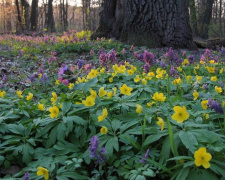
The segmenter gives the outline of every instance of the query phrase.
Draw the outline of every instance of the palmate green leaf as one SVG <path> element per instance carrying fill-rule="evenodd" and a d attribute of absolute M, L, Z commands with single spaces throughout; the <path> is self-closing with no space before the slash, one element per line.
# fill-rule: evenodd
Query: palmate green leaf
<path fill-rule="evenodd" d="M 180 172 L 176 178 L 176 180 L 186 180 L 187 176 L 189 175 L 190 169 L 191 168 L 182 168 Z"/>
<path fill-rule="evenodd" d="M 68 112 L 72 105 L 72 103 L 70 102 L 65 101 L 64 103 L 63 101 L 62 108 L 62 112 L 65 114 Z"/>
<path fill-rule="evenodd" d="M 30 161 L 31 163 L 33 152 L 34 154 L 34 149 L 30 144 L 27 143 L 22 145 L 23 147 L 23 151 L 22 149 L 23 155 L 22 159 L 23 161 L 24 162 L 28 164 Z"/>
<path fill-rule="evenodd" d="M 0 118 L 0 122 L 1 124 L 4 120 L 11 119 L 16 119 L 20 117 L 20 116 L 14 114 L 13 111 L 9 111 L 5 116 L 1 117 Z"/>
<path fill-rule="evenodd" d="M 58 122 L 54 122 L 50 123 L 46 126 L 43 128 L 37 128 L 37 130 L 35 138 L 38 138 L 43 136 L 44 134 L 45 136 L 48 131 L 49 133 L 49 130 L 57 126 Z"/>
<path fill-rule="evenodd" d="M 76 172 L 70 171 L 64 171 L 56 176 L 58 177 L 56 178 L 61 177 L 65 177 L 74 179 L 79 180 L 85 180 L 89 179 L 89 177 L 82 175 Z"/>
<path fill-rule="evenodd" d="M 168 132 L 164 132 L 166 131 L 162 132 L 158 134 L 148 136 L 145 140 L 142 146 L 145 147 L 143 146 L 147 146 L 154 142 L 158 141 L 161 137 L 168 135 Z"/>
<path fill-rule="evenodd" d="M 188 178 L 187 176 L 186 180 L 219 180 L 219 178 L 217 178 L 214 174 L 207 170 L 203 169 L 200 170 L 197 168 L 193 169 L 189 172 Z"/>
<path fill-rule="evenodd" d="M 224 166 L 220 166 L 222 165 L 218 166 L 216 164 L 212 163 L 210 163 L 210 169 L 217 174 L 225 178 L 225 163 Z"/>
<path fill-rule="evenodd" d="M 26 129 L 22 124 L 15 125 L 17 124 L 9 124 L 7 127 L 9 131 L 10 131 L 15 134 L 18 134 L 23 136 L 25 132 L 25 128 Z"/>
<path fill-rule="evenodd" d="M 86 125 L 87 123 L 87 121 L 86 121 L 82 118 L 78 116 L 70 116 L 66 117 L 63 117 L 63 121 L 65 122 L 69 121 L 73 121 L 75 124 L 82 125 Z"/>
<path fill-rule="evenodd" d="M 55 126 L 51 131 L 46 142 L 46 146 L 45 144 L 46 148 L 47 148 L 51 147 L 56 141 L 58 131 L 57 133 L 57 130 L 58 126 Z"/>
<path fill-rule="evenodd" d="M 94 78 L 90 80 L 86 83 L 85 84 L 83 87 L 83 89 L 85 93 L 89 91 L 92 86 L 98 82 L 98 80 L 96 76 L 95 78 Z"/>
<path fill-rule="evenodd" d="M 185 146 L 185 147 L 191 151 L 193 153 L 195 152 L 196 148 L 195 146 L 199 145 L 198 144 L 198 142 L 194 134 L 190 132 L 180 131 L 179 134 L 179 136 L 182 142 Z"/>
<path fill-rule="evenodd" d="M 112 137 L 108 140 L 107 141 L 105 147 L 106 150 L 108 155 L 111 156 L 113 153 L 113 149 L 116 149 L 114 150 L 119 151 L 119 147 L 118 138 L 116 137 Z"/>

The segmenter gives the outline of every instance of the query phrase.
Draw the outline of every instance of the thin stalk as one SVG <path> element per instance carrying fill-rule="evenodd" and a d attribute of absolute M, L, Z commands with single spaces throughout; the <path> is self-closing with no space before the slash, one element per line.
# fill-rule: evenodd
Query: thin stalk
<path fill-rule="evenodd" d="M 170 141 L 172 153 L 173 153 L 174 157 L 179 156 L 178 152 L 175 146 L 174 135 L 173 134 L 172 127 L 170 123 L 169 118 L 167 118 L 167 123 L 169 134 Z"/>

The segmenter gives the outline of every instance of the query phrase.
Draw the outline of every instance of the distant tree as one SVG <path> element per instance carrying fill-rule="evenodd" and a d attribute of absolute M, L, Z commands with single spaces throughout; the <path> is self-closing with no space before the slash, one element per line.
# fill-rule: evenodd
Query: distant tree
<path fill-rule="evenodd" d="M 19 1 L 17 0 L 15 0 L 16 7 L 17 11 L 17 17 L 19 26 L 21 30 L 24 30 L 24 28 L 22 24 L 22 21 L 20 13 Z M 18 29 L 17 30 L 18 32 Z"/>
<path fill-rule="evenodd" d="M 114 37 L 123 41 L 134 44 L 139 45 L 146 45 L 150 47 L 158 47 L 169 46 L 181 48 L 194 48 L 192 37 L 192 31 L 189 23 L 188 0 L 147 0 L 143 1 L 131 0 L 104 0 L 103 10 L 101 13 L 99 26 L 96 31 L 92 36 L 92 38 L 101 37 Z"/>
<path fill-rule="evenodd" d="M 31 27 L 30 28 L 32 31 L 36 31 L 37 29 L 38 15 L 38 0 L 32 0 L 31 15 L 30 19 Z"/>
<path fill-rule="evenodd" d="M 214 1 L 215 0 L 208 0 L 204 1 L 200 0 L 202 1 L 201 4 L 201 9 L 199 9 L 200 13 L 199 21 L 200 23 L 200 37 L 204 39 L 208 39 L 208 37 L 209 25 L 212 18 L 212 9 Z"/>
<path fill-rule="evenodd" d="M 198 29 L 197 20 L 198 22 L 197 18 L 196 9 L 195 0 L 189 0 L 190 14 L 190 21 L 192 29 L 193 35 L 194 36 L 199 36 Z"/>
<path fill-rule="evenodd" d="M 26 1 L 28 0 L 21 0 L 22 12 L 22 18 L 24 19 L 25 23 L 25 27 L 28 31 L 30 23 L 29 25 L 30 20 L 29 17 L 30 19 L 29 10 L 30 6 L 28 2 Z"/>
<path fill-rule="evenodd" d="M 53 0 L 48 0 L 48 6 L 47 21 L 47 31 L 50 32 L 55 32 L 56 31 L 55 26 L 54 18 L 53 13 L 53 5 L 52 4 Z"/>

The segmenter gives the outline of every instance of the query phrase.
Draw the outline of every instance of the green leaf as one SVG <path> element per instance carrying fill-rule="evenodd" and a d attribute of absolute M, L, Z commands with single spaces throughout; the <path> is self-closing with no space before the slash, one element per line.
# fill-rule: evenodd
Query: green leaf
<path fill-rule="evenodd" d="M 176 156 L 178 157 L 174 157 L 167 160 L 167 161 L 178 160 L 185 160 L 183 159 L 190 160 L 195 160 L 191 157 L 187 156 Z"/>
<path fill-rule="evenodd" d="M 83 89 L 85 93 L 89 91 L 92 86 L 98 82 L 98 80 L 96 76 L 95 78 L 94 78 L 90 80 L 86 83 L 85 84 L 83 87 Z"/>
<path fill-rule="evenodd" d="M 72 105 L 72 104 L 73 103 L 69 102 L 65 101 L 67 102 L 63 102 L 62 107 L 62 112 L 65 114 L 68 112 Z"/>
<path fill-rule="evenodd" d="M 20 117 L 20 116 L 14 114 L 13 111 L 9 111 L 5 116 L 1 117 L 0 118 L 0 122 L 1 124 L 3 120 L 12 119 L 16 119 Z"/>
<path fill-rule="evenodd" d="M 176 179 L 177 180 L 186 180 L 187 176 L 189 175 L 190 169 L 191 168 L 182 168 Z"/>
<path fill-rule="evenodd" d="M 191 151 L 193 153 L 195 152 L 196 148 L 197 147 L 194 147 L 198 145 L 198 141 L 197 140 L 193 133 L 189 132 L 181 131 L 179 132 L 179 136 L 182 142 L 185 146 L 185 147 Z"/>
<path fill-rule="evenodd" d="M 119 149 L 119 144 L 118 139 L 115 135 L 115 137 L 113 137 L 113 146 L 114 148 L 118 153 Z"/>
<path fill-rule="evenodd" d="M 210 163 L 210 169 L 217 174 L 221 176 L 225 177 L 225 163 L 224 165 L 222 170 L 222 168 L 218 166 L 213 163 Z"/>
<path fill-rule="evenodd" d="M 73 121 L 75 123 L 80 125 L 84 125 L 87 124 L 87 121 L 86 121 L 82 118 L 78 116 L 70 116 L 66 117 L 63 117 L 63 121 L 65 122 L 69 121 Z"/>
<path fill-rule="evenodd" d="M 9 131 L 10 131 L 15 134 L 24 135 L 25 127 L 21 124 L 18 125 L 14 124 L 9 124 L 8 127 Z"/>
<path fill-rule="evenodd" d="M 154 142 L 158 141 L 161 137 L 168 135 L 168 133 L 166 132 L 161 132 L 163 133 L 148 136 L 145 140 L 142 146 L 145 147 L 143 146 L 147 146 Z"/>
<path fill-rule="evenodd" d="M 149 169 L 147 169 L 147 170 L 142 172 L 143 175 L 150 177 L 155 177 L 156 174 L 155 174 L 153 170 Z"/>

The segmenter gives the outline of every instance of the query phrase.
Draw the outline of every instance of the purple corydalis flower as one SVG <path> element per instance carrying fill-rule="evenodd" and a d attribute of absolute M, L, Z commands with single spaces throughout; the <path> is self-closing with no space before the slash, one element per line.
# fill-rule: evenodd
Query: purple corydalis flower
<path fill-rule="evenodd" d="M 221 52 L 222 56 L 225 56 L 225 48 L 223 46 Z"/>
<path fill-rule="evenodd" d="M 116 52 L 114 49 L 110 54 L 109 52 L 108 59 L 112 64 L 115 64 L 117 60 L 116 53 Z"/>
<path fill-rule="evenodd" d="M 91 57 L 92 56 L 94 55 L 94 51 L 92 49 L 90 52 Z"/>
<path fill-rule="evenodd" d="M 175 69 L 173 65 L 171 65 L 170 71 L 170 75 L 173 76 L 175 75 Z"/>
<path fill-rule="evenodd" d="M 67 86 L 69 84 L 69 80 L 65 79 L 62 81 L 63 84 Z"/>
<path fill-rule="evenodd" d="M 30 78 L 31 83 L 35 82 L 35 75 L 32 75 Z"/>
<path fill-rule="evenodd" d="M 3 76 L 3 80 L 4 82 L 8 81 L 8 80 L 6 75 Z"/>
<path fill-rule="evenodd" d="M 148 52 L 146 49 L 144 52 L 144 61 L 147 63 L 151 64 L 154 59 L 154 53 Z"/>
<path fill-rule="evenodd" d="M 149 149 L 147 149 L 146 154 L 143 156 L 142 157 L 140 161 L 138 162 L 142 163 L 146 163 L 146 159 L 148 158 L 149 154 Z"/>
<path fill-rule="evenodd" d="M 214 59 L 215 62 L 217 63 L 219 59 L 219 57 L 217 56 L 215 56 Z"/>
<path fill-rule="evenodd" d="M 106 66 L 107 64 L 107 54 L 104 52 L 102 52 L 99 56 L 99 61 L 101 65 Z"/>
<path fill-rule="evenodd" d="M 131 51 L 134 50 L 134 46 L 132 45 L 130 49 Z"/>
<path fill-rule="evenodd" d="M 219 114 L 223 114 L 223 110 L 222 106 L 221 108 L 219 104 L 216 100 L 212 100 L 210 97 L 208 100 L 208 104 L 206 105 L 212 110 L 216 110 L 214 111 L 221 113 Z"/>
<path fill-rule="evenodd" d="M 40 79 L 41 82 L 46 83 L 49 81 L 48 77 L 46 73 L 44 73 Z"/>
<path fill-rule="evenodd" d="M 182 56 L 186 56 L 186 51 L 183 51 Z"/>
<path fill-rule="evenodd" d="M 195 59 L 195 56 L 194 55 L 190 55 L 189 54 L 188 59 L 191 65 L 194 61 Z"/>
<path fill-rule="evenodd" d="M 208 88 L 207 84 L 203 84 L 203 88 L 204 90 L 208 90 Z"/>
<path fill-rule="evenodd" d="M 206 49 L 204 53 L 205 57 L 209 59 L 211 56 L 211 51 L 208 49 Z"/>
<path fill-rule="evenodd" d="M 222 87 L 223 89 L 224 85 L 224 84 L 220 79 L 219 83 L 220 87 Z"/>
<path fill-rule="evenodd" d="M 29 171 L 27 171 L 24 176 L 23 180 L 29 180 Z"/>
<path fill-rule="evenodd" d="M 77 63 L 78 69 L 81 69 L 82 68 L 84 64 L 84 60 L 79 59 Z"/>
<path fill-rule="evenodd" d="M 100 163 L 98 162 L 103 163 L 106 157 L 105 158 L 106 151 L 104 147 L 101 147 L 99 151 L 99 141 L 97 136 L 93 136 L 90 140 L 90 147 L 89 145 L 90 156 L 89 154 L 90 158 L 95 158 L 97 159 L 95 163 L 97 164 Z"/>
<path fill-rule="evenodd" d="M 206 61 L 206 59 L 204 55 L 201 55 L 200 61 Z"/>
<path fill-rule="evenodd" d="M 147 73 L 148 73 L 150 68 L 150 64 L 149 63 L 145 63 L 144 68 L 143 68 L 146 74 Z"/>
<path fill-rule="evenodd" d="M 163 68 L 167 67 L 166 66 L 165 61 L 163 60 L 160 61 L 160 66 Z"/>

